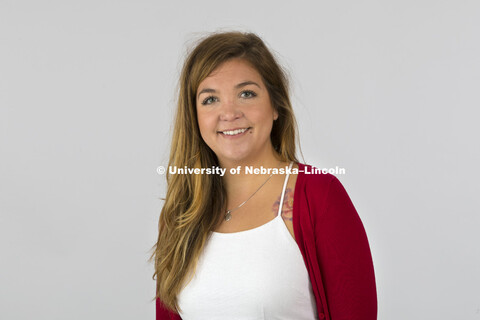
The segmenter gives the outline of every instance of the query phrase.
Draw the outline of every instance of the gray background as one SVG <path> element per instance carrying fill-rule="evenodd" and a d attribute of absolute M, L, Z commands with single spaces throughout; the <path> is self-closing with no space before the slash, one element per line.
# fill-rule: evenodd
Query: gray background
<path fill-rule="evenodd" d="M 285 2 L 167 1 L 0 1 L 0 319 L 154 319 L 152 265 L 146 262 L 157 235 L 157 222 L 165 190 L 165 177 L 156 173 L 157 166 L 167 164 L 176 82 L 186 48 L 205 32 L 234 29 L 257 32 L 277 54 L 281 63 L 289 70 L 292 83 L 292 100 L 298 121 L 304 162 L 320 167 L 343 166 L 348 172 L 338 177 L 348 191 L 362 219 L 369 237 L 376 273 L 380 319 L 480 319 L 480 267 L 478 198 L 480 157 L 478 119 L 480 76 L 480 6 L 478 1 L 338 1 Z"/>

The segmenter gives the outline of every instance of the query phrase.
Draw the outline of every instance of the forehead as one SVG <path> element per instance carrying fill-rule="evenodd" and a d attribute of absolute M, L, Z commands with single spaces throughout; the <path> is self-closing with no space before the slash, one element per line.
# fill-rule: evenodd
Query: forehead
<path fill-rule="evenodd" d="M 242 81 L 251 80 L 261 81 L 261 77 L 257 70 L 248 62 L 245 60 L 236 58 L 227 61 L 221 64 L 208 75 L 199 85 L 199 89 L 212 85 L 218 86 L 235 84 Z"/>

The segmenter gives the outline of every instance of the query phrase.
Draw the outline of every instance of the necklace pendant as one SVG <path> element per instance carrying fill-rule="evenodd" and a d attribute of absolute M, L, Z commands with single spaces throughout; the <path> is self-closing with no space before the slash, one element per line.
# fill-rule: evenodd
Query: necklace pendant
<path fill-rule="evenodd" d="M 224 217 L 225 221 L 229 221 L 231 218 L 231 214 L 229 209 L 225 214 L 225 219 Z"/>

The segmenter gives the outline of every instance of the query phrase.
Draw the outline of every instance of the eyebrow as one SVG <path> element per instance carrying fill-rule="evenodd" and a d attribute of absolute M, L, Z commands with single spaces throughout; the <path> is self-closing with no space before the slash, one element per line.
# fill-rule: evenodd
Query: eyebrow
<path fill-rule="evenodd" d="M 245 81 L 235 85 L 235 87 L 233 88 L 238 89 L 245 86 L 250 85 L 255 85 L 261 89 L 260 85 L 253 81 Z M 214 93 L 217 91 L 214 89 L 209 88 L 205 88 L 199 92 L 197 96 L 198 97 L 203 93 Z"/>

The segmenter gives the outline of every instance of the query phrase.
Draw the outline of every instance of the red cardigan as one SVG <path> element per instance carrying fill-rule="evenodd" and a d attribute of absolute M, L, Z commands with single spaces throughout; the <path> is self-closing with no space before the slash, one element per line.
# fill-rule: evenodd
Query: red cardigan
<path fill-rule="evenodd" d="M 330 174 L 312 174 L 312 166 L 299 163 L 299 172 L 295 186 L 293 208 L 293 225 L 295 238 L 303 257 L 313 287 L 319 319 L 338 320 L 372 320 L 377 319 L 377 300 L 374 268 L 368 241 L 363 225 L 346 191 L 338 179 Z M 166 310 L 158 298 L 156 304 L 156 320 L 177 320 L 181 319 L 179 315 Z"/>

